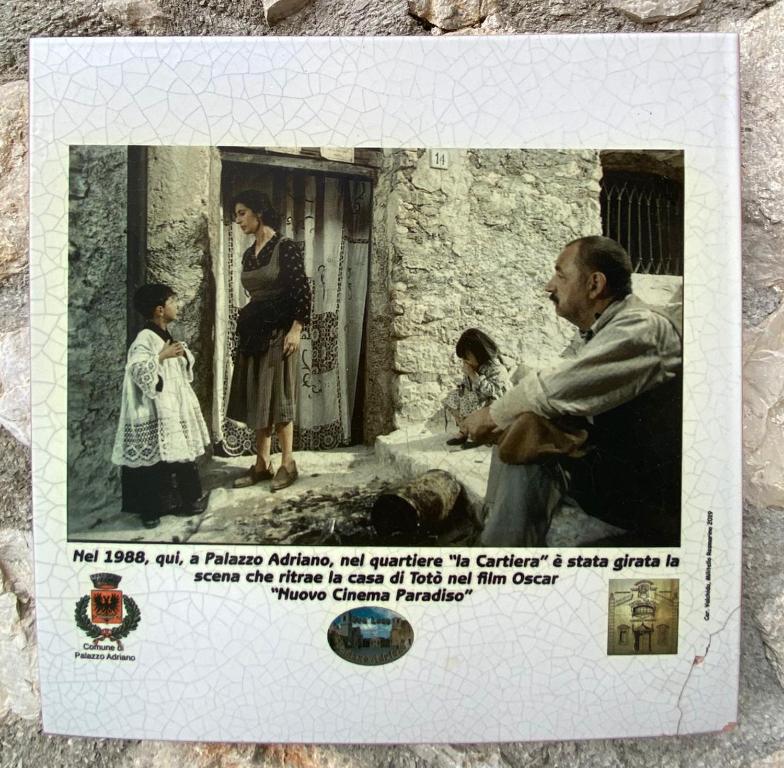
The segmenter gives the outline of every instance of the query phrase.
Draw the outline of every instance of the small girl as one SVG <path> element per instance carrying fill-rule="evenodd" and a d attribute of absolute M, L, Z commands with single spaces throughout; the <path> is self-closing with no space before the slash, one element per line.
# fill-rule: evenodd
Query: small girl
<path fill-rule="evenodd" d="M 510 386 L 510 379 L 507 371 L 501 360 L 497 345 L 486 333 L 474 328 L 470 328 L 463 332 L 456 344 L 456 354 L 462 361 L 464 376 L 457 388 L 449 393 L 444 401 L 446 413 L 452 415 L 459 429 L 462 421 L 468 414 L 491 403 L 506 392 Z M 447 445 L 460 445 L 464 448 L 473 447 L 473 443 L 467 443 L 467 435 L 460 431 L 458 435 L 447 440 Z"/>
<path fill-rule="evenodd" d="M 182 506 L 172 514 L 179 516 L 192 516 L 203 511 L 202 489 L 195 459 L 204 453 L 204 448 L 209 442 L 209 434 L 192 387 L 194 358 L 186 344 L 174 340 L 168 330 L 168 324 L 177 319 L 179 308 L 176 294 L 168 285 L 148 284 L 139 288 L 134 296 L 134 307 L 147 321 L 130 346 L 124 376 L 120 416 L 111 462 L 120 466 L 124 511 L 139 514 L 145 529 L 158 527 L 161 515 L 170 514 L 170 501 L 174 493 L 174 478 Z"/>

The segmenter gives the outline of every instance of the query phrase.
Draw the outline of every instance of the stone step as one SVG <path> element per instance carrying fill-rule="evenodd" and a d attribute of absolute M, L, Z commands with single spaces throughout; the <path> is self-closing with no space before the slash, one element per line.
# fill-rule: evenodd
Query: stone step
<path fill-rule="evenodd" d="M 377 439 L 375 445 L 376 460 L 381 464 L 392 467 L 396 475 L 405 480 L 432 469 L 442 469 L 453 475 L 464 487 L 470 512 L 478 519 L 484 519 L 484 502 L 491 457 L 491 447 L 484 446 L 463 450 L 458 446 L 445 445 L 450 433 L 434 433 L 423 425 L 407 426 Z M 581 546 L 622 532 L 621 530 L 587 514 L 569 499 L 565 497 L 555 509 L 547 537 L 547 547 Z"/>
<path fill-rule="evenodd" d="M 464 450 L 459 446 L 448 446 L 445 441 L 455 433 L 434 433 L 423 426 L 418 425 L 400 429 L 376 439 L 375 448 L 376 459 L 380 464 L 392 467 L 396 475 L 404 479 L 410 479 L 431 469 L 439 469 L 449 472 L 461 483 L 465 491 L 470 511 L 475 515 L 481 512 L 483 506 L 491 455 L 491 447 L 481 446 Z"/>

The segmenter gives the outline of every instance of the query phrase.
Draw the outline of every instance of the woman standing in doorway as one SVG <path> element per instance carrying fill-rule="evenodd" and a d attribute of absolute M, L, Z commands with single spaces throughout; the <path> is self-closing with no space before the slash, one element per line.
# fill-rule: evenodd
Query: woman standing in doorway
<path fill-rule="evenodd" d="M 241 283 L 251 298 L 240 311 L 237 322 L 237 354 L 231 383 L 227 413 L 228 418 L 244 423 L 256 432 L 257 458 L 247 473 L 233 482 L 235 488 L 248 487 L 272 479 L 271 490 L 275 491 L 290 486 L 299 475 L 293 456 L 293 424 L 297 393 L 297 355 L 302 329 L 309 320 L 311 293 L 300 248 L 292 240 L 282 237 L 278 231 L 280 220 L 266 195 L 256 190 L 249 190 L 236 196 L 233 202 L 234 219 L 244 233 L 254 235 L 256 241 L 243 253 Z M 274 474 L 270 454 L 273 428 L 281 448 L 281 465 Z"/>

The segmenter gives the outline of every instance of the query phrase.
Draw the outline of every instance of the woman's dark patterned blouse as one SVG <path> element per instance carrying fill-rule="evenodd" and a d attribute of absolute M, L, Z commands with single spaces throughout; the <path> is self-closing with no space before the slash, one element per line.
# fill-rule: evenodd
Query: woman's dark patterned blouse
<path fill-rule="evenodd" d="M 280 287 L 284 289 L 291 311 L 292 320 L 297 320 L 304 326 L 310 321 L 311 291 L 309 282 L 305 272 L 303 255 L 300 246 L 289 238 L 283 238 L 277 232 L 264 246 L 259 253 L 255 255 L 255 244 L 251 245 L 244 253 L 242 259 L 242 271 L 249 271 L 258 269 L 269 262 L 277 242 L 280 241 L 279 255 L 279 262 L 280 268 L 278 280 Z"/>

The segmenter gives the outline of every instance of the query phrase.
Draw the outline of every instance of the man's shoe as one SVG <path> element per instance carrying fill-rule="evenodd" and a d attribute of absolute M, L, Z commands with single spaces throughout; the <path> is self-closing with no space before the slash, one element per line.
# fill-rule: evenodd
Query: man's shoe
<path fill-rule="evenodd" d="M 274 477 L 270 486 L 272 491 L 276 491 L 281 490 L 291 485 L 298 477 L 298 471 L 295 462 L 292 462 L 292 470 L 288 471 L 284 465 L 279 468 Z"/>
<path fill-rule="evenodd" d="M 461 450 L 465 450 L 475 448 L 480 446 L 482 444 L 478 443 L 467 440 L 463 442 L 461 446 Z"/>
<path fill-rule="evenodd" d="M 160 522 L 160 518 L 156 518 L 144 519 L 142 520 L 142 524 L 144 528 L 149 529 L 153 529 L 159 526 Z"/>
<path fill-rule="evenodd" d="M 467 435 L 460 434 L 456 436 L 447 440 L 446 443 L 449 446 L 454 446 L 463 445 L 467 440 Z"/>
<path fill-rule="evenodd" d="M 255 465 L 251 466 L 247 473 L 238 478 L 233 481 L 233 488 L 237 489 L 249 487 L 263 481 L 273 479 L 272 465 L 271 461 L 268 466 L 263 470 L 257 472 Z"/>

